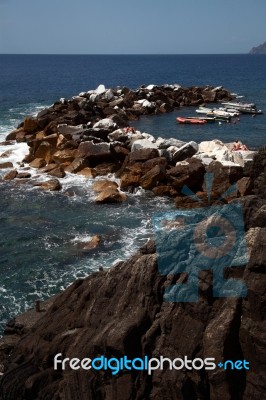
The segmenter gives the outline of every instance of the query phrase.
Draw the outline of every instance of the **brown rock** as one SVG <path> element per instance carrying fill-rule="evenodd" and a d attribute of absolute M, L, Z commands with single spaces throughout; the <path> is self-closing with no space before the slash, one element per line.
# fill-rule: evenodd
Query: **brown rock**
<path fill-rule="evenodd" d="M 70 162 L 72 163 L 76 157 L 77 153 L 77 151 L 75 150 L 65 149 L 67 150 L 59 150 L 55 152 L 52 156 L 52 160 L 59 164 L 66 162 Z"/>
<path fill-rule="evenodd" d="M 44 132 L 42 131 L 38 132 L 36 134 L 36 139 L 39 140 L 43 140 L 45 136 Z"/>
<path fill-rule="evenodd" d="M 107 174 L 116 172 L 119 168 L 119 164 L 109 163 L 102 163 L 97 165 L 93 168 L 95 175 L 96 176 L 100 176 L 107 175 Z"/>
<path fill-rule="evenodd" d="M 143 148 L 130 153 L 129 156 L 129 162 L 146 161 L 150 159 L 157 158 L 159 155 L 159 153 L 157 149 L 153 148 Z"/>
<path fill-rule="evenodd" d="M 36 156 L 33 158 L 41 158 L 45 160 L 47 164 L 49 164 L 51 159 L 51 156 L 55 150 L 53 148 L 50 143 L 46 142 L 47 141 L 42 141 L 35 152 L 34 156 Z"/>
<path fill-rule="evenodd" d="M 6 137 L 6 141 L 13 140 L 11 141 L 16 140 L 16 137 L 18 133 L 23 132 L 24 132 L 24 128 L 20 127 L 22 128 L 19 128 L 10 132 Z"/>
<path fill-rule="evenodd" d="M 30 164 L 29 163 L 30 167 L 35 168 L 41 168 L 45 166 L 46 165 L 46 161 L 43 159 L 41 158 L 38 158 L 34 159 Z"/>
<path fill-rule="evenodd" d="M 2 169 L 13 168 L 13 164 L 10 162 L 3 162 L 5 163 L 0 163 L 0 169 Z"/>
<path fill-rule="evenodd" d="M 17 175 L 17 171 L 18 170 L 14 169 L 8 172 L 8 173 L 4 175 L 3 179 L 6 180 L 13 180 Z"/>
<path fill-rule="evenodd" d="M 55 133 L 44 137 L 44 140 L 49 143 L 50 143 L 51 146 L 55 148 L 57 146 L 58 140 L 58 135 L 59 134 Z M 38 132 L 42 134 L 44 133 L 42 132 Z"/>
<path fill-rule="evenodd" d="M 26 131 L 23 130 L 19 131 L 16 135 L 16 141 L 19 143 L 27 141 L 26 137 L 27 133 Z"/>
<path fill-rule="evenodd" d="M 237 181 L 237 186 L 238 194 L 242 197 L 247 195 L 251 195 L 252 194 L 254 185 L 253 184 L 252 179 L 247 177 L 244 177 Z"/>
<path fill-rule="evenodd" d="M 94 235 L 88 242 L 84 243 L 80 243 L 79 246 L 82 250 L 86 250 L 86 251 L 95 249 L 95 248 L 99 247 L 99 246 L 101 242 L 101 236 L 99 235 Z"/>
<path fill-rule="evenodd" d="M 31 177 L 31 174 L 28 172 L 19 172 L 21 173 L 17 173 L 16 178 L 23 179 L 27 179 Z"/>
<path fill-rule="evenodd" d="M 160 185 L 153 188 L 152 191 L 156 196 L 167 196 L 176 197 L 178 193 L 178 191 L 171 186 L 169 185 Z"/>
<path fill-rule="evenodd" d="M 105 179 L 106 180 L 101 180 L 97 181 L 93 184 L 92 189 L 97 192 L 100 192 L 108 190 L 115 190 L 118 188 L 118 184 L 116 182 Z"/>
<path fill-rule="evenodd" d="M 48 164 L 46 167 L 42 168 L 41 172 L 47 173 L 48 172 L 49 172 L 58 167 L 58 164 L 54 163 L 50 163 L 52 164 Z"/>
<path fill-rule="evenodd" d="M 231 167 L 223 166 L 219 161 L 213 161 L 206 167 L 206 171 L 214 174 L 214 179 L 212 187 L 213 191 L 221 195 L 222 195 L 228 190 L 231 185 L 235 183 L 243 177 L 243 168 L 240 166 L 235 166 Z M 231 195 L 236 197 L 237 193 L 236 192 Z"/>
<path fill-rule="evenodd" d="M 93 168 L 85 167 L 87 168 L 82 169 L 81 171 L 77 172 L 77 175 L 79 175 L 89 178 L 94 178 L 96 176 L 95 172 Z"/>
<path fill-rule="evenodd" d="M 142 174 L 142 170 L 136 166 L 132 166 L 125 169 L 123 173 L 120 176 L 120 185 L 121 189 L 124 189 L 132 186 L 134 187 L 139 186 L 140 179 Z"/>
<path fill-rule="evenodd" d="M 66 174 L 64 170 L 61 166 L 58 167 L 48 172 L 49 175 L 52 176 L 56 177 L 57 178 L 63 178 L 67 175 Z"/>
<path fill-rule="evenodd" d="M 7 158 L 11 156 L 12 154 L 12 150 L 8 150 L 6 151 L 0 155 L 0 158 Z"/>
<path fill-rule="evenodd" d="M 24 122 L 24 126 L 23 127 L 25 132 L 30 133 L 34 131 L 39 128 L 38 120 L 30 117 L 29 118 L 25 118 Z"/>
<path fill-rule="evenodd" d="M 123 147 L 119 145 L 115 145 L 113 149 L 113 153 L 115 157 L 116 158 L 121 161 L 123 161 L 129 153 L 129 150 L 124 147 Z"/>
<path fill-rule="evenodd" d="M 75 158 L 69 166 L 65 168 L 65 171 L 71 173 L 76 173 L 82 170 L 87 166 L 88 162 L 86 159 L 78 157 L 79 158 Z"/>
<path fill-rule="evenodd" d="M 165 178 L 165 171 L 158 165 L 154 167 L 143 176 L 141 178 L 139 182 L 140 186 L 142 186 L 144 189 L 149 190 L 160 184 L 162 184 Z"/>
<path fill-rule="evenodd" d="M 111 189 L 107 189 L 109 190 L 102 191 L 96 198 L 96 202 L 99 203 L 119 203 L 127 200 L 127 198 L 126 194 L 117 190 Z"/>
<path fill-rule="evenodd" d="M 197 190 L 201 188 L 205 171 L 205 169 L 201 161 L 193 158 L 187 160 L 186 164 L 180 164 L 170 169 L 166 172 L 167 178 L 170 185 L 179 190 L 183 188 L 184 185 L 188 185 L 191 190 Z"/>
<path fill-rule="evenodd" d="M 78 150 L 79 156 L 83 158 L 87 158 L 93 165 L 96 165 L 102 162 L 107 162 L 113 159 L 113 157 L 110 151 L 110 145 L 107 143 L 103 143 L 95 144 L 91 141 L 87 141 L 89 142 L 84 142 L 80 144 Z"/>
<path fill-rule="evenodd" d="M 61 185 L 58 179 L 50 179 L 52 180 L 47 180 L 49 181 L 35 183 L 34 186 L 39 186 L 41 189 L 53 191 L 59 191 L 61 189 Z"/>

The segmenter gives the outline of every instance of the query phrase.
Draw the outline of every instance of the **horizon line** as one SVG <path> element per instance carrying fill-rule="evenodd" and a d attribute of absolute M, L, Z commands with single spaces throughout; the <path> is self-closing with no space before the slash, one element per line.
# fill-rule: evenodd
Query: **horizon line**
<path fill-rule="evenodd" d="M 258 55 L 256 54 L 251 53 L 247 52 L 249 53 L 125 53 L 72 53 L 0 53 L 0 55 L 36 55 L 40 56 L 44 55 L 55 56 L 169 56 L 178 55 L 182 56 L 195 55 Z"/>

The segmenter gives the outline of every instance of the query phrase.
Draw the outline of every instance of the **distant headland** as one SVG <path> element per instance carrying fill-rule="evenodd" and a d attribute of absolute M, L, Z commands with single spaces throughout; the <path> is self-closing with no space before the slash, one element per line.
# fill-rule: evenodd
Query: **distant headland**
<path fill-rule="evenodd" d="M 266 54 L 266 42 L 264 42 L 264 43 L 256 47 L 253 47 L 249 52 L 249 54 Z"/>

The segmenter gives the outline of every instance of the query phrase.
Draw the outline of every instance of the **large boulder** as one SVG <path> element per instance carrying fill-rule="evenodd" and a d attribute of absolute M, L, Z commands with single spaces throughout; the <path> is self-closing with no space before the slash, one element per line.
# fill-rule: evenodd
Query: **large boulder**
<path fill-rule="evenodd" d="M 196 142 L 192 141 L 189 142 L 179 148 L 173 155 L 173 161 L 176 162 L 182 161 L 193 156 L 193 155 L 197 153 L 198 149 L 198 145 Z"/>
<path fill-rule="evenodd" d="M 135 140 L 132 145 L 131 149 L 131 153 L 132 152 L 142 149 L 158 149 L 157 145 L 151 141 L 147 139 L 141 139 L 139 140 Z"/>
<path fill-rule="evenodd" d="M 170 168 L 166 173 L 168 183 L 176 189 L 181 190 L 185 184 L 192 190 L 198 190 L 202 187 L 203 179 L 205 172 L 205 168 L 201 161 L 194 158 L 190 158 L 186 162 L 182 162 L 178 163 L 175 167 Z"/>
<path fill-rule="evenodd" d="M 57 163 L 59 164 L 67 162 L 73 162 L 77 154 L 77 152 L 76 150 L 66 149 L 64 150 L 59 150 L 55 152 L 52 156 L 52 160 Z"/>
<path fill-rule="evenodd" d="M 2 162 L 4 163 L 0 163 L 0 169 L 14 168 L 13 167 L 13 163 L 11 162 Z"/>
<path fill-rule="evenodd" d="M 28 133 L 30 133 L 38 129 L 39 128 L 39 124 L 37 119 L 29 117 L 27 118 L 25 118 L 23 126 L 24 131 Z"/>
<path fill-rule="evenodd" d="M 42 189 L 50 191 L 59 191 L 61 188 L 62 187 L 58 179 L 52 179 L 42 182 L 38 182 L 33 185 L 36 186 L 37 186 L 41 188 Z"/>
<path fill-rule="evenodd" d="M 103 119 L 94 124 L 93 127 L 94 129 L 99 128 L 110 129 L 114 129 L 114 131 L 117 127 L 117 125 L 112 119 L 108 118 L 104 118 L 106 119 Z"/>
<path fill-rule="evenodd" d="M 83 158 L 87 158 L 88 160 L 96 165 L 101 162 L 108 161 L 112 160 L 113 158 L 112 154 L 110 150 L 110 144 L 108 143 L 103 143 L 95 144 L 91 141 L 86 141 L 88 142 L 84 142 L 79 145 L 78 150 L 79 156 Z"/>
<path fill-rule="evenodd" d="M 96 202 L 99 203 L 119 203 L 123 202 L 127 200 L 127 198 L 126 194 L 116 189 L 106 189 L 108 190 L 103 190 L 96 198 Z"/>
<path fill-rule="evenodd" d="M 144 175 L 141 178 L 139 182 L 140 186 L 147 190 L 150 190 L 156 186 L 163 183 L 165 178 L 165 170 L 158 165 L 157 165 L 150 170 Z"/>
<path fill-rule="evenodd" d="M 139 149 L 134 151 L 130 153 L 129 154 L 128 158 L 129 162 L 146 161 L 150 159 L 157 158 L 159 155 L 159 153 L 157 149 L 155 148 L 141 148 Z"/>

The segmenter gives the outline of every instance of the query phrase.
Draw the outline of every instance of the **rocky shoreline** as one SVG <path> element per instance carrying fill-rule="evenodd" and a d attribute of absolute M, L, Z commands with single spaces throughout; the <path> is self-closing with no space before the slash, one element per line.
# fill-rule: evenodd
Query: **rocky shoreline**
<path fill-rule="evenodd" d="M 27 142 L 30 150 L 21 171 L 10 169 L 3 179 L 30 185 L 37 185 L 46 190 L 61 190 L 60 180 L 68 173 L 80 174 L 89 178 L 114 174 L 119 180 L 119 185 L 105 178 L 94 183 L 98 203 L 127 201 L 127 193 L 141 187 L 159 196 L 165 195 L 173 197 L 178 208 L 191 208 L 208 204 L 208 193 L 204 179 L 206 172 L 214 174 L 211 197 L 213 202 L 223 203 L 240 202 L 244 210 L 246 238 L 251 256 L 248 265 L 234 270 L 233 275 L 244 280 L 248 288 L 248 296 L 244 298 L 213 298 L 211 274 L 206 270 L 199 275 L 200 298 L 197 303 L 168 303 L 163 301 L 164 288 L 181 280 L 183 276 L 159 275 L 155 245 L 152 239 L 127 261 L 119 263 L 107 271 L 102 270 L 84 279 L 79 279 L 63 292 L 41 305 L 41 310 L 32 310 L 8 322 L 4 338 L 0 342 L 0 400 L 36 399 L 52 400 L 80 398 L 85 399 L 128 400 L 132 399 L 189 400 L 197 399 L 224 400 L 228 399 L 261 400 L 265 389 L 265 337 L 263 328 L 265 323 L 265 266 L 266 258 L 265 237 L 266 149 L 255 152 L 232 152 L 232 145 L 216 140 L 198 143 L 159 138 L 136 131 L 128 126 L 130 121 L 142 115 L 170 111 L 176 107 L 232 99 L 230 93 L 222 88 L 182 88 L 172 85 L 143 87 L 134 92 L 127 88 L 106 90 L 101 84 L 96 90 L 81 94 L 68 101 L 64 99 L 38 114 L 37 118 L 27 118 L 18 129 L 8 134 L 7 141 Z M 248 372 L 229 374 L 222 370 L 209 371 L 159 370 L 148 376 L 144 371 L 122 372 L 115 378 L 107 372 L 54 371 L 53 356 L 60 352 L 70 357 L 95 357 L 99 355 L 140 357 L 147 354 L 151 357 L 162 355 L 166 357 L 214 357 L 222 360 L 229 358 L 249 360 L 252 369 Z M 183 186 L 187 186 L 203 201 L 199 204 L 183 193 Z M 40 175 L 50 175 L 51 179 L 44 181 L 32 176 L 30 168 L 35 168 Z M 234 183 L 236 189 L 225 198 L 220 198 Z"/>
<path fill-rule="evenodd" d="M 180 191 L 183 185 L 190 184 L 191 188 L 201 196 L 203 191 L 203 177 L 206 172 L 215 172 L 216 178 L 213 196 L 219 196 L 220 182 L 233 184 L 238 181 L 238 195 L 248 194 L 251 189 L 249 167 L 255 153 L 247 151 L 232 152 L 232 144 L 225 144 L 217 140 L 197 144 L 192 141 L 186 143 L 174 138 L 170 139 L 156 138 L 149 134 L 137 131 L 127 125 L 142 115 L 164 113 L 183 106 L 195 106 L 205 103 L 231 100 L 233 96 L 222 87 L 198 87 L 182 88 L 178 85 L 144 86 L 135 91 L 125 88 L 107 89 L 101 84 L 96 90 L 82 93 L 69 100 L 63 99 L 42 111 L 34 118 L 26 118 L 17 129 L 9 134 L 6 139 L 7 144 L 14 140 L 19 143 L 26 142 L 29 147 L 29 153 L 23 161 L 20 170 L 12 169 L 11 163 L 0 162 L 0 168 L 11 168 L 3 178 L 8 181 L 13 180 L 19 184 L 23 183 L 39 187 L 46 190 L 61 190 L 60 179 L 71 173 L 91 178 L 112 173 L 120 180 L 120 187 L 116 187 L 108 182 L 98 190 L 97 202 L 119 202 L 127 200 L 124 191 L 132 192 L 138 187 L 148 190 L 152 190 L 155 195 L 166 195 L 176 198 L 177 203 L 183 201 Z M 39 176 L 45 175 L 50 178 L 45 181 L 31 174 L 30 168 L 37 169 Z M 4 159 L 8 151 L 0 156 Z"/>

